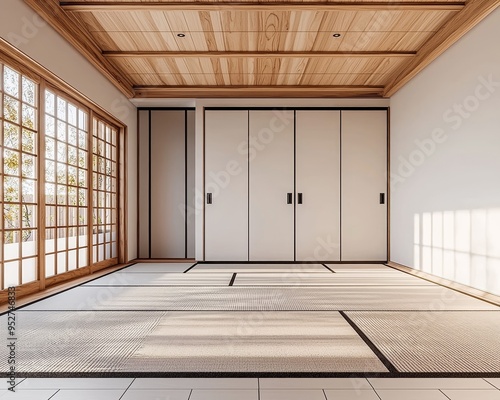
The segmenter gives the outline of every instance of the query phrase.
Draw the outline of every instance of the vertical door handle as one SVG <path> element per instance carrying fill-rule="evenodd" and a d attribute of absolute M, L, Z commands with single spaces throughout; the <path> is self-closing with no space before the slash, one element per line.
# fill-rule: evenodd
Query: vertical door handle
<path fill-rule="evenodd" d="M 303 195 L 302 193 L 298 193 L 298 204 L 303 204 Z"/>
<path fill-rule="evenodd" d="M 207 204 L 212 204 L 212 193 L 207 193 Z"/>
<path fill-rule="evenodd" d="M 287 193 L 287 204 L 292 204 L 293 202 L 293 193 Z"/>
<path fill-rule="evenodd" d="M 380 204 L 385 204 L 385 193 L 380 193 Z"/>

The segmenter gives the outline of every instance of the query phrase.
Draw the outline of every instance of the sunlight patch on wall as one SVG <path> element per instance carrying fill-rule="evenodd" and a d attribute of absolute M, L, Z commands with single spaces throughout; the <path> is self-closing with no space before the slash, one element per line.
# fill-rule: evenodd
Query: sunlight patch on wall
<path fill-rule="evenodd" d="M 500 294 L 500 207 L 490 209 L 482 209 L 447 211 L 434 211 L 414 215 L 414 267 L 418 270 L 496 294 Z"/>

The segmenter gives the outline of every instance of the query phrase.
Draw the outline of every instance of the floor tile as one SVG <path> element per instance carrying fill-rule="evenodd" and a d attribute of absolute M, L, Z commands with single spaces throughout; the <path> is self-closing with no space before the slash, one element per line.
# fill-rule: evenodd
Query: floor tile
<path fill-rule="evenodd" d="M 446 396 L 438 390 L 376 390 L 377 393 L 381 400 L 448 400 Z"/>
<path fill-rule="evenodd" d="M 485 378 L 485 380 L 495 387 L 500 390 L 500 378 Z"/>
<path fill-rule="evenodd" d="M 369 378 L 370 382 L 376 390 L 381 389 L 413 389 L 417 390 L 438 389 L 491 389 L 491 385 L 490 385 L 482 379 L 478 378 L 472 378 L 468 379 L 460 378 L 400 378 L 396 379 L 386 378 Z"/>
<path fill-rule="evenodd" d="M 28 378 L 18 385 L 18 389 L 66 389 L 70 390 L 85 389 L 121 389 L 125 390 L 131 383 L 134 380 L 131 378 Z"/>
<path fill-rule="evenodd" d="M 258 382 L 257 378 L 137 378 L 131 386 L 129 390 L 144 389 L 258 389 Z"/>
<path fill-rule="evenodd" d="M 371 389 L 371 387 L 367 380 L 363 378 L 299 378 L 301 379 L 293 378 L 260 378 L 260 389 L 337 389 L 352 389 L 356 390 L 365 389 Z"/>
<path fill-rule="evenodd" d="M 205 390 L 194 390 L 193 391 L 189 400 L 258 400 L 258 390 Z"/>
<path fill-rule="evenodd" d="M 57 392 L 57 390 L 16 390 L 16 392 L 4 391 L 0 391 L 0 399 L 5 400 L 11 399 L 14 400 L 47 400 Z"/>
<path fill-rule="evenodd" d="M 328 400 L 380 400 L 376 393 L 372 390 L 325 390 L 325 393 Z"/>
<path fill-rule="evenodd" d="M 260 400 L 325 400 L 325 396 L 322 390 L 317 389 L 313 390 L 261 390 L 260 395 Z"/>
<path fill-rule="evenodd" d="M 155 390 L 143 389 L 141 390 L 128 390 L 123 396 L 120 400 L 188 400 L 192 390 Z"/>
<path fill-rule="evenodd" d="M 124 392 L 124 390 L 111 390 L 99 389 L 95 390 L 88 389 L 84 390 L 80 389 L 74 390 L 62 390 L 58 391 L 56 395 L 49 400 L 90 400 L 88 399 L 97 400 L 120 400 L 120 399 Z"/>
<path fill-rule="evenodd" d="M 470 399 L 479 400 L 500 400 L 500 391 L 494 389 L 492 390 L 443 390 L 443 393 L 451 400 L 472 400 Z"/>

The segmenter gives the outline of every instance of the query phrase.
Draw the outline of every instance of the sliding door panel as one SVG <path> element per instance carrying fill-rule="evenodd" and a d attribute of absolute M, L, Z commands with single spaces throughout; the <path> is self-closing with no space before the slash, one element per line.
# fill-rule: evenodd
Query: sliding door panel
<path fill-rule="evenodd" d="M 186 169 L 187 175 L 186 184 L 187 182 L 186 192 L 187 196 L 186 213 L 186 223 L 187 229 L 186 238 L 187 258 L 195 258 L 195 227 L 196 205 L 195 173 L 195 110 L 188 110 L 186 114 L 187 130 L 186 128 L 187 138 L 187 153 L 186 151 L 187 160 Z"/>
<path fill-rule="evenodd" d="M 342 261 L 387 261 L 387 214 L 386 201 L 387 141 L 387 112 L 383 110 L 365 110 L 361 111 L 342 111 Z"/>
<path fill-rule="evenodd" d="M 250 162 L 249 185 L 249 261 L 294 261 L 294 207 L 293 203 L 294 181 L 294 111 L 270 110 L 268 111 L 249 111 L 249 158 Z"/>
<path fill-rule="evenodd" d="M 340 261 L 340 112 L 329 110 L 296 110 L 296 189 L 297 193 L 296 216 L 296 261 Z"/>
<path fill-rule="evenodd" d="M 185 193 L 185 110 L 174 111 L 154 110 L 151 113 L 151 208 L 151 258 L 185 258 L 185 221 L 184 217 Z"/>
<path fill-rule="evenodd" d="M 205 261 L 248 261 L 248 255 L 248 110 L 206 110 L 205 115 Z"/>

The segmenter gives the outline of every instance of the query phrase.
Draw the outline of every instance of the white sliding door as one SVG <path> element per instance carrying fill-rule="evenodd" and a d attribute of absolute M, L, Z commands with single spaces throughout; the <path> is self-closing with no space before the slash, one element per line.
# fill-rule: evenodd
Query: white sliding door
<path fill-rule="evenodd" d="M 386 196 L 387 183 L 386 179 L 387 163 L 387 112 L 384 110 L 342 111 L 342 257 L 342 261 L 385 261 L 387 257 L 387 217 Z"/>
<path fill-rule="evenodd" d="M 206 110 L 205 115 L 205 261 L 248 261 L 248 255 L 248 110 Z"/>
<path fill-rule="evenodd" d="M 151 183 L 150 190 L 151 196 L 150 200 L 151 208 L 151 258 L 185 258 L 185 220 L 184 216 L 185 194 L 185 110 L 152 110 L 151 115 Z"/>
<path fill-rule="evenodd" d="M 294 183 L 294 111 L 269 110 L 263 111 L 250 111 L 249 116 L 249 208 L 249 261 L 294 261 L 294 207 L 293 203 Z"/>
<path fill-rule="evenodd" d="M 321 261 L 340 261 L 340 111 L 326 110 L 297 110 L 296 115 L 296 188 L 297 194 L 296 215 L 296 261 L 302 261 L 316 260 Z M 302 204 L 299 204 L 301 196 Z"/>

